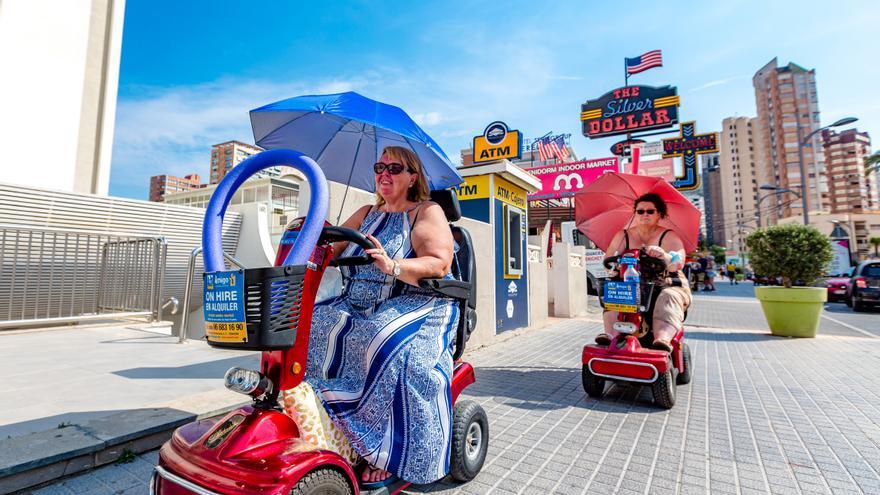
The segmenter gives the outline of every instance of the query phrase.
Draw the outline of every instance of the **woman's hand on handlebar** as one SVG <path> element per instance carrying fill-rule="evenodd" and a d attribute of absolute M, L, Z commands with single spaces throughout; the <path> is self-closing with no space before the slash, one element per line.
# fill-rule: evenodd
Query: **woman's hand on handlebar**
<path fill-rule="evenodd" d="M 377 267 L 381 271 L 387 275 L 393 275 L 394 262 L 385 251 L 379 240 L 372 235 L 366 233 L 366 237 L 375 244 L 376 247 L 372 249 L 366 249 L 365 253 L 373 257 L 374 263 Z"/>
<path fill-rule="evenodd" d="M 657 258 L 661 258 L 665 259 L 667 252 L 661 247 L 652 245 L 645 248 L 646 255 Z"/>

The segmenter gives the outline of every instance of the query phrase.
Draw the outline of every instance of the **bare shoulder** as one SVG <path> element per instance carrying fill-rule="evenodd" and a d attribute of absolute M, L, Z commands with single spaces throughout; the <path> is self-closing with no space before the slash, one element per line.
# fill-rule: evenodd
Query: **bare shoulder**
<path fill-rule="evenodd" d="M 347 227 L 354 228 L 358 228 L 374 205 L 366 204 L 357 209 L 342 225 Z"/>

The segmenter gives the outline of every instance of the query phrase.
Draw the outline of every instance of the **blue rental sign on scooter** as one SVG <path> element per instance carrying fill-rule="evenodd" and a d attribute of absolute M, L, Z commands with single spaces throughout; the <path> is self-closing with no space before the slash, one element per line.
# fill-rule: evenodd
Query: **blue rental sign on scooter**
<path fill-rule="evenodd" d="M 231 271 L 205 273 L 204 303 L 204 314 L 206 325 L 206 336 L 208 340 L 216 342 L 247 342 L 247 336 L 244 306 L 244 270 L 235 270 Z"/>
<path fill-rule="evenodd" d="M 604 306 L 606 310 L 628 313 L 634 313 L 638 312 L 639 296 L 639 284 L 635 282 L 608 281 L 604 283 Z"/>

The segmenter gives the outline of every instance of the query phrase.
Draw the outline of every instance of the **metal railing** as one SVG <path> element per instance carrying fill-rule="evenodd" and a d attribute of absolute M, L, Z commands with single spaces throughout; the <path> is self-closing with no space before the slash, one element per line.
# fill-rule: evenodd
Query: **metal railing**
<path fill-rule="evenodd" d="M 197 247 L 192 250 L 190 255 L 183 299 L 183 311 L 181 318 L 179 337 L 179 343 L 184 343 L 187 339 L 187 329 L 190 310 L 191 296 L 195 274 L 196 259 L 202 251 L 202 247 Z M 226 261 L 231 263 L 241 269 L 246 268 L 241 262 L 224 252 L 223 255 Z"/>
<path fill-rule="evenodd" d="M 146 317 L 151 321 L 161 319 L 167 243 L 164 237 L 80 230 L 16 226 L 0 224 L 0 328 L 71 322 L 109 317 Z"/>

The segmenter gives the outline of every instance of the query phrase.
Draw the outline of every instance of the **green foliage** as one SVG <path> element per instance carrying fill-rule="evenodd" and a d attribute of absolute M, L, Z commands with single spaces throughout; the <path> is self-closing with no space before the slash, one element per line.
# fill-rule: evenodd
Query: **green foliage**
<path fill-rule="evenodd" d="M 722 265 L 726 263 L 726 250 L 723 246 L 713 245 L 709 247 L 709 251 L 711 254 L 714 260 L 717 265 Z"/>
<path fill-rule="evenodd" d="M 880 256 L 880 253 L 878 253 L 878 248 L 880 248 L 880 237 L 870 237 L 868 241 L 874 247 L 875 255 L 876 256 Z"/>
<path fill-rule="evenodd" d="M 124 448 L 122 452 L 115 462 L 117 464 L 123 464 L 130 463 L 136 460 L 137 456 L 134 452 L 127 448 Z"/>
<path fill-rule="evenodd" d="M 813 227 L 796 224 L 772 226 L 756 230 L 747 237 L 746 241 L 750 254 L 750 262 L 756 274 L 772 277 L 782 277 L 784 286 L 790 288 L 794 280 L 802 280 L 810 287 L 822 275 L 832 258 L 832 249 L 829 237 L 823 234 Z"/>
<path fill-rule="evenodd" d="M 880 172 L 880 151 L 878 151 L 866 157 L 865 158 L 865 175 L 869 175 L 872 173 L 876 173 Z"/>

